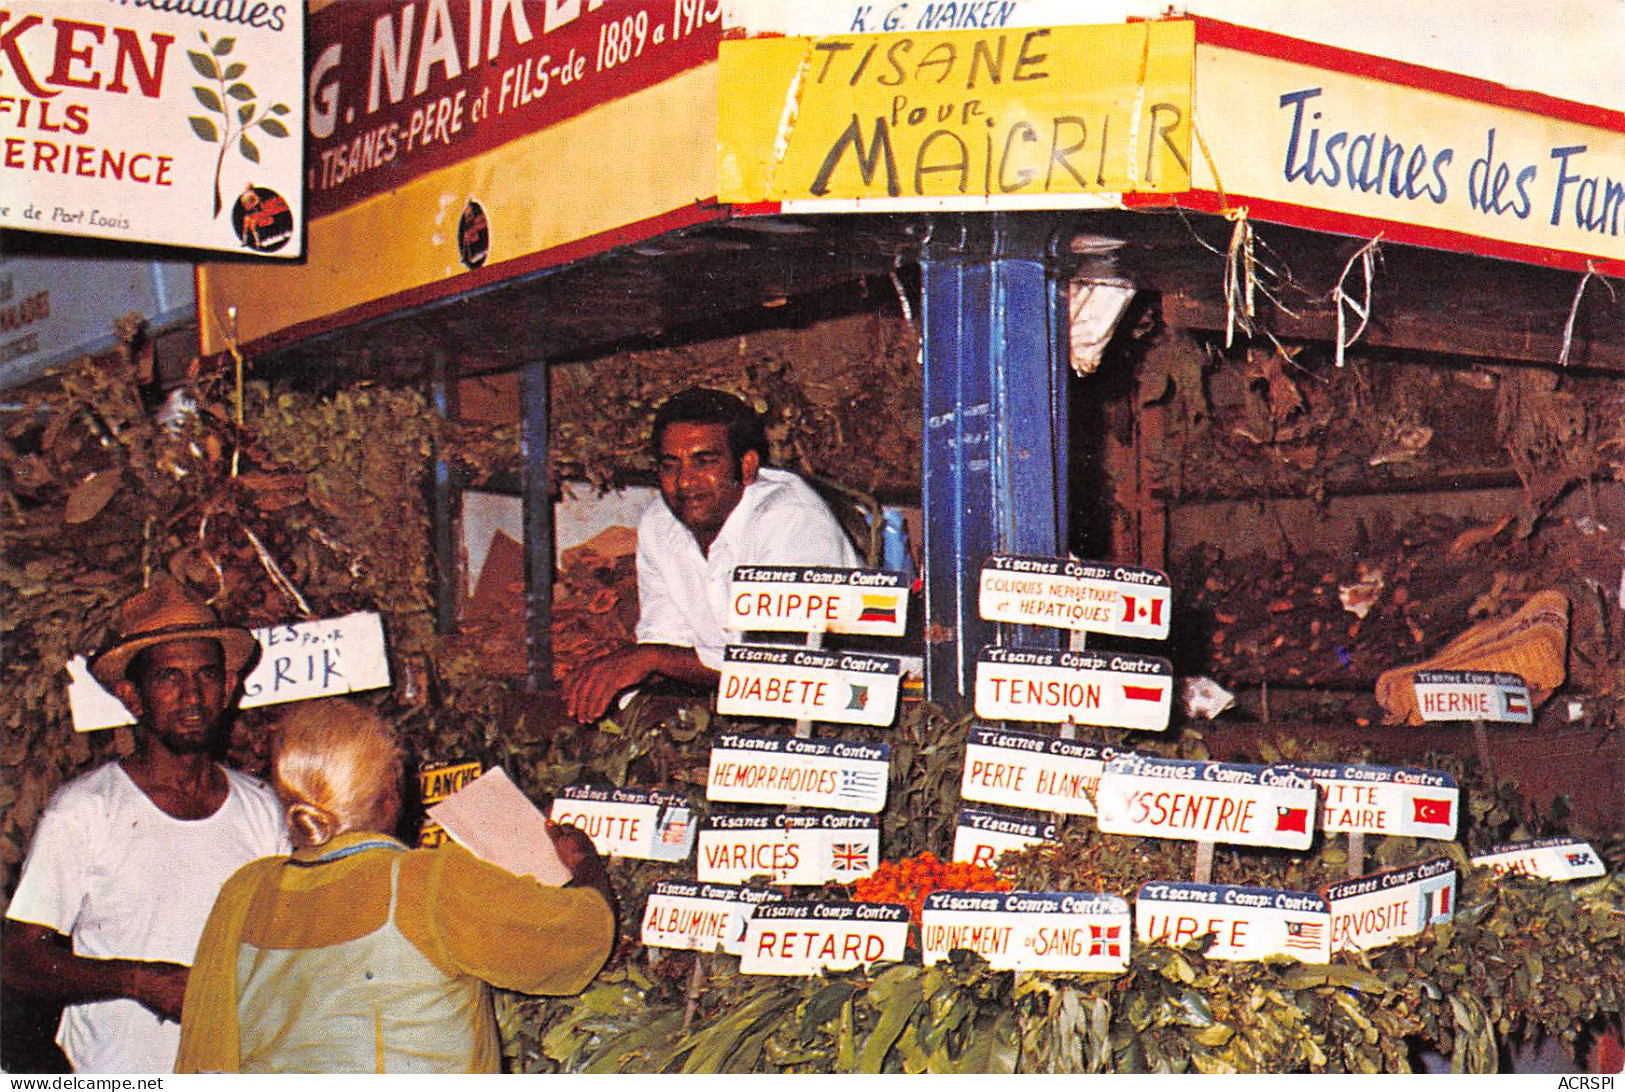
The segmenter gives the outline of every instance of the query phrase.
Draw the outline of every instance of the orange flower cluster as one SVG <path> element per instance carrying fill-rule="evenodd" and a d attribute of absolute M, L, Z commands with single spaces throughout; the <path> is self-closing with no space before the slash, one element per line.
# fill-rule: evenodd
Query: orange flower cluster
<path fill-rule="evenodd" d="M 965 891 L 1009 891 L 1011 886 L 988 867 L 964 862 L 941 862 L 929 851 L 912 858 L 882 862 L 874 872 L 853 884 L 853 897 L 858 901 L 906 904 L 909 908 L 912 921 L 919 924 L 924 901 L 929 894 L 938 890 Z"/>

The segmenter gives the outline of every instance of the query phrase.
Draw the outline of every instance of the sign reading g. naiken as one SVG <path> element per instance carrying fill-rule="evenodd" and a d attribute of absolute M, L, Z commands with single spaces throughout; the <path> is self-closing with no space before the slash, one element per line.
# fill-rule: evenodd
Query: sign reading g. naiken
<path fill-rule="evenodd" d="M 1421 932 L 1430 924 L 1451 919 L 1456 901 L 1456 872 L 1449 858 L 1437 858 L 1410 867 L 1371 874 L 1326 886 L 1322 893 L 1331 908 L 1331 950 L 1369 950 Z"/>
<path fill-rule="evenodd" d="M 879 821 L 874 815 L 831 812 L 797 814 L 782 812 L 737 814 L 714 813 L 702 824 L 698 836 L 697 876 L 702 881 L 739 883 L 764 875 L 770 883 L 793 885 L 821 885 L 828 882 L 850 883 L 873 872 L 879 863 Z"/>
<path fill-rule="evenodd" d="M 878 962 L 896 962 L 904 959 L 909 923 L 908 907 L 891 903 L 786 901 L 759 905 L 748 919 L 740 969 L 745 974 L 780 975 L 814 975 L 823 970 L 844 970 Z"/>
<path fill-rule="evenodd" d="M 1480 721 L 1530 724 L 1533 720 L 1531 698 L 1526 680 L 1520 675 L 1501 672 L 1452 671 L 1417 671 L 1413 682 L 1420 713 L 1424 721 Z"/>
<path fill-rule="evenodd" d="M 877 813 L 884 807 L 889 771 L 889 747 L 884 744 L 817 738 L 806 739 L 730 734 L 719 735 L 711 746 L 706 795 L 710 801 L 794 805 Z"/>
<path fill-rule="evenodd" d="M 1106 894 L 936 891 L 927 896 L 922 913 L 921 948 L 923 961 L 927 967 L 947 957 L 953 949 L 968 949 L 984 957 L 992 968 L 1074 973 L 1093 972 L 1119 973 L 1127 968 L 1133 925 L 1129 905 L 1122 897 Z"/>
<path fill-rule="evenodd" d="M 1269 956 L 1286 956 L 1303 962 L 1324 964 L 1330 962 L 1330 909 L 1325 899 L 1317 893 L 1239 886 L 1155 881 L 1141 886 L 1135 899 L 1136 939 L 1140 944 L 1164 944 L 1175 948 L 1212 933 L 1214 941 L 1205 952 L 1207 959 L 1238 960 L 1262 960 Z"/>
<path fill-rule="evenodd" d="M 953 861 L 993 867 L 999 856 L 1005 852 L 1020 850 L 1041 842 L 1059 842 L 1055 823 L 979 809 L 963 808 L 959 812 L 952 854 Z"/>
<path fill-rule="evenodd" d="M 1159 758 L 1131 754 L 1118 756 L 1106 764 L 1096 795 L 1098 828 L 1103 832 L 1306 850 L 1312 840 L 1317 801 L 1315 784 L 1289 766 L 1267 766 Z"/>
<path fill-rule="evenodd" d="M 1315 782 L 1323 790 L 1319 824 L 1328 833 L 1357 832 L 1454 840 L 1459 816 L 1459 791 L 1455 780 L 1447 773 L 1428 769 L 1345 764 L 1296 764 L 1292 767 Z"/>
<path fill-rule="evenodd" d="M 1523 842 L 1497 844 L 1470 859 L 1475 866 L 1491 868 L 1497 876 L 1512 874 L 1528 875 L 1558 881 L 1585 879 L 1607 875 L 1606 866 L 1589 843 L 1565 837 L 1552 837 Z"/>
<path fill-rule="evenodd" d="M 783 901 L 783 894 L 767 889 L 702 882 L 660 881 L 647 899 L 641 930 L 641 941 L 645 946 L 702 951 L 721 950 L 733 955 L 742 954 L 746 921 L 756 906 L 766 902 Z"/>
<path fill-rule="evenodd" d="M 601 854 L 671 862 L 686 860 L 694 844 L 695 830 L 686 796 L 672 792 L 570 785 L 554 798 L 549 817 L 554 823 L 575 825 L 587 835 Z"/>
<path fill-rule="evenodd" d="M 910 582 L 904 574 L 877 570 L 816 567 L 740 566 L 734 569 L 729 595 L 730 613 L 728 628 L 743 631 L 827 632 L 901 637 L 907 625 Z"/>
<path fill-rule="evenodd" d="M 779 717 L 888 727 L 895 718 L 901 678 L 901 663 L 896 657 L 753 645 L 733 645 L 726 648 L 717 697 L 717 712 L 730 715 Z"/>
<path fill-rule="evenodd" d="M 1106 745 L 972 725 L 967 735 L 960 797 L 965 800 L 1053 813 L 1095 815 L 1094 794 L 1106 761 L 1121 752 Z"/>
<path fill-rule="evenodd" d="M 1168 726 L 1173 685 L 1172 664 L 1164 658 L 1130 653 L 1075 652 L 1032 648 L 1005 648 L 986 646 L 978 656 L 975 689 L 975 714 L 984 719 L 1083 724 L 1160 731 Z"/>
<path fill-rule="evenodd" d="M 995 555 L 988 558 L 981 571 L 978 600 L 979 613 L 984 620 L 1046 626 L 1140 638 L 1163 639 L 1168 638 L 1172 591 L 1167 577 L 1159 571 L 1124 565 L 1111 565 L 1064 559 Z"/>

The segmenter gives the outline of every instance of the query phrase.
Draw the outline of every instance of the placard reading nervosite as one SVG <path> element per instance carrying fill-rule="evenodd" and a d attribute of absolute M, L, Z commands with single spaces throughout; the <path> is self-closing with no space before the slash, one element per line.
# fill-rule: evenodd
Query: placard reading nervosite
<path fill-rule="evenodd" d="M 936 891 L 927 896 L 922 913 L 921 946 L 923 961 L 927 967 L 947 957 L 953 949 L 968 949 L 982 956 L 995 969 L 1039 970 L 1061 972 L 1122 972 L 1128 965 L 1133 927 L 1130 907 L 1124 898 L 1107 894 Z"/>
<path fill-rule="evenodd" d="M 1331 911 L 1331 943 L 1333 952 L 1346 949 L 1369 950 L 1421 932 L 1430 924 L 1451 919 L 1455 910 L 1457 877 L 1452 862 L 1446 858 L 1438 858 L 1414 866 L 1366 875 L 1326 886 L 1322 891 Z"/>
<path fill-rule="evenodd" d="M 884 744 L 818 738 L 802 739 L 726 733 L 717 737 L 711 748 L 706 795 L 712 801 L 808 806 L 876 813 L 884 807 L 889 769 L 889 747 Z"/>
<path fill-rule="evenodd" d="M 902 668 L 896 657 L 752 645 L 731 645 L 726 649 L 717 696 L 717 711 L 727 715 L 779 717 L 887 727 L 895 720 Z"/>
<path fill-rule="evenodd" d="M 903 574 L 878 570 L 819 567 L 741 566 L 734 569 L 729 596 L 731 629 L 746 631 L 826 632 L 901 637 L 907 625 L 910 582 Z"/>
<path fill-rule="evenodd" d="M 1063 559 L 994 555 L 981 568 L 978 602 L 980 616 L 985 620 L 1047 626 L 1141 638 L 1167 639 L 1171 612 L 1171 588 L 1167 576 L 1157 570 Z"/>
<path fill-rule="evenodd" d="M 1165 658 L 1129 653 L 1070 652 L 1050 649 L 989 647 L 983 648 L 978 657 L 975 690 L 975 714 L 983 719 L 1083 724 L 1160 731 L 1168 726 L 1173 685 L 1173 666 Z"/>
<path fill-rule="evenodd" d="M 554 800 L 548 817 L 555 823 L 575 825 L 592 840 L 600 854 L 674 862 L 686 859 L 694 844 L 695 830 L 686 796 L 673 792 L 572 785 L 565 788 Z"/>
<path fill-rule="evenodd" d="M 184 246 L 274 258 L 300 258 L 303 238 L 304 11 L 291 0 L 176 5 L 111 3 L 106 0 L 18 0 L 0 15 L 0 228 Z"/>
<path fill-rule="evenodd" d="M 782 975 L 815 975 L 821 970 L 843 970 L 878 962 L 895 962 L 904 959 L 909 923 L 909 909 L 898 904 L 788 901 L 759 905 L 748 919 L 740 969 L 745 974 Z"/>
<path fill-rule="evenodd" d="M 1055 823 L 980 809 L 963 808 L 959 812 L 952 854 L 953 861 L 966 862 L 992 868 L 1001 854 L 1014 850 L 1020 850 L 1039 842 L 1057 842 L 1059 838 Z"/>
<path fill-rule="evenodd" d="M 1095 815 L 1094 794 L 1106 761 L 1122 752 L 1106 745 L 973 725 L 967 733 L 961 789 L 961 799 L 1053 813 Z"/>
<path fill-rule="evenodd" d="M 880 860 L 880 827 L 875 815 L 835 813 L 797 814 L 779 812 L 746 814 L 713 813 L 699 828 L 697 874 L 701 881 L 741 883 L 756 877 L 767 877 L 767 882 L 791 885 L 821 885 L 828 882 L 850 883 L 874 871 Z"/>
<path fill-rule="evenodd" d="M 1459 812 L 1459 790 L 1453 777 L 1441 771 L 1405 767 L 1295 763 L 1293 768 L 1316 783 L 1322 791 L 1319 825 L 1329 833 L 1358 832 L 1453 840 L 1456 834 Z"/>
<path fill-rule="evenodd" d="M 1520 675 L 1501 672 L 1450 671 L 1417 671 L 1413 685 L 1423 721 L 1482 721 L 1529 724 L 1533 722 L 1532 705 L 1527 681 Z"/>
<path fill-rule="evenodd" d="M 1215 941 L 1204 953 L 1208 959 L 1235 960 L 1262 960 L 1269 956 L 1284 956 L 1310 963 L 1330 962 L 1330 907 L 1318 893 L 1240 886 L 1155 881 L 1141 886 L 1135 900 L 1136 940 L 1142 944 L 1163 944 L 1175 948 L 1212 933 Z"/>
<path fill-rule="evenodd" d="M 783 894 L 767 889 L 702 882 L 660 881 L 647 899 L 641 930 L 641 941 L 645 946 L 702 951 L 721 950 L 733 955 L 742 954 L 745 924 L 755 907 L 763 903 L 783 900 Z"/>
<path fill-rule="evenodd" d="M 1566 837 L 1552 837 L 1523 842 L 1498 844 L 1471 858 L 1473 865 L 1491 868 L 1497 876 L 1514 874 L 1534 876 L 1556 881 L 1565 881 L 1606 876 L 1606 867 L 1590 843 Z"/>
<path fill-rule="evenodd" d="M 1116 757 L 1105 765 L 1096 796 L 1098 826 L 1102 832 L 1306 850 L 1313 836 L 1317 800 L 1315 784 L 1289 766 L 1267 766 L 1157 758 L 1131 754 Z"/>

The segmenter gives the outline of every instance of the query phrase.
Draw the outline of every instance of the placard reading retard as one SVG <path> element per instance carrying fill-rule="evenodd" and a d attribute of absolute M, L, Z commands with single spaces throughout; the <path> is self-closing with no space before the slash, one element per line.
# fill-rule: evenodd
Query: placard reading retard
<path fill-rule="evenodd" d="M 1322 790 L 1319 826 L 1329 833 L 1358 832 L 1453 840 L 1457 830 L 1460 792 L 1452 776 L 1441 771 L 1403 767 L 1339 764 L 1295 764 L 1293 768 L 1314 781 Z"/>
<path fill-rule="evenodd" d="M 823 970 L 844 970 L 878 962 L 896 962 L 904 959 L 909 923 L 908 907 L 887 903 L 788 901 L 759 905 L 748 919 L 739 971 L 746 974 L 777 975 L 814 975 Z"/>
<path fill-rule="evenodd" d="M 1457 875 L 1449 858 L 1438 858 L 1412 866 L 1370 874 L 1327 886 L 1322 892 L 1330 907 L 1332 952 L 1348 949 L 1369 950 L 1421 932 L 1430 924 L 1451 920 L 1456 902 Z"/>
<path fill-rule="evenodd" d="M 1023 849 L 1040 842 L 1059 842 L 1059 836 L 1054 823 L 980 809 L 964 808 L 959 811 L 952 856 L 953 861 L 966 862 L 991 868 L 1002 853 Z"/>
<path fill-rule="evenodd" d="M 751 814 L 712 814 L 699 828 L 697 870 L 699 880 L 736 884 L 761 876 L 771 883 L 791 885 L 821 885 L 827 882 L 850 883 L 873 872 L 879 863 L 880 827 L 876 815 L 827 812 L 811 814 L 778 812 Z"/>
<path fill-rule="evenodd" d="M 1106 764 L 1096 796 L 1098 828 L 1104 832 L 1305 850 L 1312 840 L 1317 801 L 1315 784 L 1289 766 L 1267 766 L 1157 758 L 1131 754 L 1116 757 Z"/>
<path fill-rule="evenodd" d="M 975 688 L 975 714 L 984 719 L 1066 723 L 1160 731 L 1168 728 L 1174 672 L 1169 661 L 1160 657 L 1128 653 L 1075 652 L 1049 649 L 988 647 L 983 648 L 978 657 Z"/>
<path fill-rule="evenodd" d="M 685 860 L 694 846 L 695 833 L 687 798 L 676 792 L 570 785 L 554 798 L 548 817 L 555 823 L 575 825 L 587 835 L 601 854 L 623 857 L 673 862 Z"/>
<path fill-rule="evenodd" d="M 1052 813 L 1095 815 L 1094 794 L 1106 761 L 1122 752 L 1107 745 L 972 725 L 967 736 L 961 788 L 961 799 Z"/>
<path fill-rule="evenodd" d="M 980 575 L 978 609 L 984 620 L 1047 626 L 1141 638 L 1167 639 L 1171 609 L 1171 588 L 1167 577 L 1159 571 L 1131 566 L 1103 564 L 1064 559 L 993 555 L 984 563 Z"/>
<path fill-rule="evenodd" d="M 925 966 L 933 965 L 956 949 L 968 949 L 984 957 L 992 968 L 1063 972 L 1121 972 L 1127 968 L 1133 924 L 1127 900 L 1110 894 L 936 891 L 927 896 L 922 910 L 922 955 Z"/>
<path fill-rule="evenodd" d="M 641 931 L 641 941 L 645 946 L 700 951 L 721 950 L 734 956 L 742 953 L 746 922 L 755 907 L 763 903 L 783 900 L 783 894 L 767 889 L 725 884 L 660 881 L 647 898 Z"/>
<path fill-rule="evenodd" d="M 1607 874 L 1606 865 L 1588 842 L 1565 837 L 1552 837 L 1522 842 L 1497 844 L 1470 859 L 1475 866 L 1491 868 L 1496 875 L 1517 874 L 1539 877 L 1555 881 L 1566 881 L 1599 877 Z"/>
<path fill-rule="evenodd" d="M 896 717 L 902 665 L 896 657 L 753 645 L 733 645 L 726 648 L 717 697 L 717 712 L 730 715 L 778 717 L 888 727 Z"/>
<path fill-rule="evenodd" d="M 1325 899 L 1317 893 L 1242 886 L 1155 881 L 1141 886 L 1135 899 L 1136 939 L 1141 944 L 1164 944 L 1175 948 L 1212 933 L 1216 939 L 1204 954 L 1210 959 L 1253 961 L 1279 955 L 1310 963 L 1330 962 L 1330 909 Z"/>
<path fill-rule="evenodd" d="M 904 574 L 878 570 L 823 567 L 739 566 L 734 569 L 730 589 L 730 629 L 758 631 L 823 632 L 887 636 L 903 636 L 907 624 L 910 581 Z"/>
<path fill-rule="evenodd" d="M 1417 671 L 1414 680 L 1414 688 L 1423 721 L 1481 721 L 1532 724 L 1532 704 L 1527 683 L 1521 675 L 1501 672 L 1445 671 Z"/>
<path fill-rule="evenodd" d="M 706 793 L 710 801 L 793 805 L 877 813 L 884 807 L 889 773 L 889 745 L 818 738 L 802 739 L 726 733 L 717 737 L 711 749 Z"/>

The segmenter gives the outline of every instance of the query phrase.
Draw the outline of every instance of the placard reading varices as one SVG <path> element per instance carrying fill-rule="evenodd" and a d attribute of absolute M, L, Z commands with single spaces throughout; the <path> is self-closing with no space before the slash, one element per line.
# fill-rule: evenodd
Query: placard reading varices
<path fill-rule="evenodd" d="M 1526 680 L 1520 675 L 1501 672 L 1445 671 L 1417 671 L 1413 683 L 1419 710 L 1424 721 L 1485 721 L 1530 724 L 1533 720 L 1531 699 Z"/>
<path fill-rule="evenodd" d="M 900 637 L 907 628 L 909 581 L 903 574 L 876 570 L 815 567 L 741 566 L 734 569 L 729 595 L 730 613 L 728 628 L 744 631 L 826 632 Z"/>
<path fill-rule="evenodd" d="M 1095 815 L 1094 794 L 1106 762 L 1122 752 L 1106 745 L 972 725 L 967 733 L 961 789 L 961 799 L 1047 812 Z"/>
<path fill-rule="evenodd" d="M 895 657 L 754 645 L 732 645 L 726 648 L 717 697 L 717 712 L 730 715 L 778 717 L 887 727 L 895 720 L 901 676 L 900 661 Z"/>
<path fill-rule="evenodd" d="M 981 569 L 978 602 L 980 616 L 985 620 L 1047 626 L 1141 638 L 1167 639 L 1171 612 L 1171 588 L 1167 577 L 1159 571 L 1123 565 L 1110 565 L 1065 559 L 994 555 L 988 558 Z"/>
<path fill-rule="evenodd" d="M 1315 784 L 1289 766 L 1267 766 L 1159 758 L 1130 754 L 1116 757 L 1106 764 L 1096 795 L 1098 828 L 1104 832 L 1304 850 L 1311 843 L 1317 801 Z"/>
<path fill-rule="evenodd" d="M 877 962 L 895 962 L 904 959 L 910 914 L 906 906 L 887 903 L 786 901 L 758 905 L 747 921 L 740 971 L 746 974 L 781 975 L 815 975 L 821 970 L 843 970 Z"/>
<path fill-rule="evenodd" d="M 734 955 L 742 954 L 746 921 L 756 906 L 764 902 L 783 901 L 782 893 L 766 889 L 702 882 L 660 881 L 647 898 L 641 931 L 641 941 L 646 946 L 703 951 L 721 950 Z"/>
<path fill-rule="evenodd" d="M 1408 867 L 1366 875 L 1327 886 L 1322 892 L 1331 909 L 1331 950 L 1376 948 L 1421 932 L 1430 924 L 1451 919 L 1456 900 L 1456 873 L 1450 859 L 1439 858 Z"/>
<path fill-rule="evenodd" d="M 1110 894 L 936 891 L 927 896 L 922 911 L 921 949 L 924 965 L 931 966 L 956 949 L 968 949 L 984 957 L 992 968 L 1065 972 L 1120 972 L 1127 968 L 1133 924 L 1127 900 Z"/>
<path fill-rule="evenodd" d="M 889 768 L 889 746 L 882 744 L 818 738 L 802 739 L 726 733 L 718 736 L 711 747 L 706 794 L 710 801 L 794 805 L 877 813 L 885 806 Z"/>
<path fill-rule="evenodd" d="M 1319 824 L 1328 833 L 1357 832 L 1453 840 L 1456 835 L 1458 817 L 1459 790 L 1452 776 L 1441 771 L 1404 767 L 1294 763 L 1291 767 L 1317 784 L 1323 792 Z"/>
<path fill-rule="evenodd" d="M 574 825 L 583 831 L 603 855 L 674 862 L 685 860 L 694 844 L 695 832 L 686 796 L 672 792 L 573 785 L 566 787 L 553 801 L 548 817 L 555 823 Z"/>
<path fill-rule="evenodd" d="M 1156 881 L 1142 885 L 1135 899 L 1136 939 L 1141 944 L 1160 943 L 1175 948 L 1212 933 L 1215 941 L 1204 953 L 1208 959 L 1235 960 L 1258 960 L 1277 955 L 1312 963 L 1330 962 L 1330 909 L 1325 899 L 1316 893 L 1241 886 Z"/>
<path fill-rule="evenodd" d="M 287 259 L 301 257 L 303 235 L 304 11 L 294 0 L 176 5 L 110 3 L 106 0 L 18 0 L 7 5 L 0 22 L 0 228 L 176 245 Z"/>
<path fill-rule="evenodd" d="M 699 880 L 738 884 L 758 876 L 767 876 L 767 882 L 792 885 L 821 885 L 827 882 L 850 883 L 873 872 L 879 863 L 879 821 L 875 815 L 838 813 L 794 814 L 782 812 L 741 814 L 713 813 L 699 829 L 697 873 Z"/>
<path fill-rule="evenodd" d="M 1552 837 L 1523 842 L 1498 844 L 1471 858 L 1472 865 L 1491 868 L 1496 876 L 1511 874 L 1526 875 L 1558 881 L 1592 878 L 1606 875 L 1606 866 L 1589 843 L 1566 837 Z"/>
<path fill-rule="evenodd" d="M 1073 652 L 1050 649 L 989 647 L 983 648 L 978 657 L 974 700 L 976 716 L 986 719 L 1083 724 L 1160 731 L 1168 726 L 1173 685 L 1172 663 L 1160 657 L 1128 653 Z"/>

